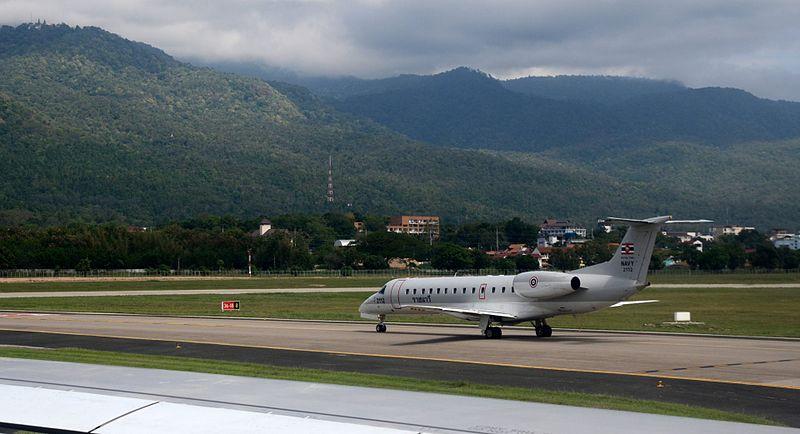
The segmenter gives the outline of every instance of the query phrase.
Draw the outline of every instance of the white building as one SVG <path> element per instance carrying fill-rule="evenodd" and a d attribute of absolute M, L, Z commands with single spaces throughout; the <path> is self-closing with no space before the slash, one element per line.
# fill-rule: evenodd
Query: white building
<path fill-rule="evenodd" d="M 715 227 L 711 227 L 711 234 L 715 237 L 726 235 L 738 235 L 744 231 L 751 231 L 755 230 L 755 227 L 744 226 L 732 225 L 725 225 L 727 226 Z"/>
<path fill-rule="evenodd" d="M 352 239 L 340 239 L 334 241 L 334 247 L 352 247 L 356 245 L 356 240 Z"/>
<path fill-rule="evenodd" d="M 787 247 L 792 250 L 800 250 L 800 236 L 796 235 L 785 236 L 785 237 L 774 240 L 773 243 L 776 248 Z"/>
<path fill-rule="evenodd" d="M 587 238 L 587 229 L 580 225 L 571 222 L 567 220 L 547 219 L 541 224 L 538 238 L 545 240 L 547 244 L 551 245 L 553 237 L 559 241 L 564 241 L 565 239 L 582 238 Z"/>

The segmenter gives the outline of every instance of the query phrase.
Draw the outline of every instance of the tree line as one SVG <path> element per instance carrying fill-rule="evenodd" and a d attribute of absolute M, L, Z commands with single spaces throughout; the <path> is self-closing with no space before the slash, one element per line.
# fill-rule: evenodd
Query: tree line
<path fill-rule="evenodd" d="M 287 214 L 272 217 L 273 230 L 265 236 L 255 235 L 260 219 L 244 219 L 228 216 L 204 216 L 151 228 L 133 227 L 116 223 L 98 224 L 75 223 L 49 227 L 27 226 L 0 226 L 0 269 L 74 269 L 81 271 L 96 269 L 226 270 L 247 268 L 250 260 L 254 270 L 363 269 L 386 269 L 391 258 L 406 258 L 425 263 L 428 268 L 456 270 L 470 269 L 533 270 L 539 267 L 538 260 L 529 255 L 502 258 L 485 254 L 489 250 L 504 249 L 513 243 L 536 245 L 539 227 L 515 217 L 507 221 L 441 225 L 440 239 L 433 241 L 426 237 L 386 232 L 387 216 L 330 212 L 325 214 Z M 794 269 L 800 267 L 800 252 L 775 247 L 764 234 L 754 231 L 746 231 L 736 236 L 724 236 L 705 244 L 702 252 L 675 239 L 659 235 L 650 265 L 651 269 L 665 268 L 664 260 L 670 258 L 692 269 L 717 270 L 747 267 L 766 269 Z M 620 226 L 609 233 L 595 231 L 591 240 L 581 244 L 554 247 L 549 253 L 550 267 L 560 270 L 569 270 L 610 260 L 626 229 Z M 333 247 L 336 239 L 357 239 L 356 247 Z M 358 233 L 353 225 L 357 221 L 364 222 L 364 230 Z"/>
<path fill-rule="evenodd" d="M 372 269 L 388 268 L 388 260 L 392 258 L 408 258 L 431 263 L 432 267 L 445 269 L 490 268 L 513 269 L 534 267 L 529 258 L 514 261 L 493 259 L 481 252 L 493 246 L 504 247 L 513 242 L 534 243 L 539 228 L 515 218 L 506 222 L 445 225 L 441 228 L 441 239 L 432 242 L 424 237 L 386 232 L 387 217 L 381 216 L 331 212 L 324 214 L 286 214 L 271 218 L 273 229 L 265 236 L 255 235 L 260 219 L 242 219 L 230 216 L 205 216 L 150 228 L 134 227 L 117 223 L 97 224 L 74 223 L 46 227 L 17 225 L 0 227 L 0 269 L 75 269 L 79 271 L 98 269 L 226 270 L 248 268 L 248 257 L 255 270 L 305 270 L 317 267 L 333 269 L 351 268 Z M 350 248 L 334 248 L 336 239 L 358 239 L 358 246 Z M 354 221 L 363 221 L 365 231 L 357 233 Z"/>

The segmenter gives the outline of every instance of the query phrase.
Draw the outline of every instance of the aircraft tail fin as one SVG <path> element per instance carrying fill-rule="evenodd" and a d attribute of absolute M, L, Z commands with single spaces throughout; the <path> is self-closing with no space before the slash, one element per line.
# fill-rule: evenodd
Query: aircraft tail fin
<path fill-rule="evenodd" d="M 573 271 L 577 274 L 605 274 L 637 281 L 640 285 L 646 283 L 646 278 L 657 235 L 661 229 L 662 225 L 671 224 L 710 223 L 710 220 L 672 220 L 670 216 L 661 216 L 641 220 L 610 217 L 605 222 L 625 223 L 630 227 L 610 261 Z"/>

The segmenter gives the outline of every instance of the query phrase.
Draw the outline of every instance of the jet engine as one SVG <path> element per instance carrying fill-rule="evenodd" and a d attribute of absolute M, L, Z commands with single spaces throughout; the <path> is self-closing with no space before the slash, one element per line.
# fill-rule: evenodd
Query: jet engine
<path fill-rule="evenodd" d="M 572 293 L 581 288 L 581 279 L 575 275 L 557 272 L 539 271 L 527 272 L 516 275 L 513 282 L 515 292 L 520 295 L 527 298 L 541 300 L 559 297 Z"/>

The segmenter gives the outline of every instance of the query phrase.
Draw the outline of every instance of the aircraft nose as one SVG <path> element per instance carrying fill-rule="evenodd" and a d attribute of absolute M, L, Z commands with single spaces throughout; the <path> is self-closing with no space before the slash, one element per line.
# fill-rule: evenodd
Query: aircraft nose
<path fill-rule="evenodd" d="M 359 312 L 362 313 L 371 313 L 373 306 L 373 297 L 375 296 L 371 296 L 362 302 L 359 308 Z"/>

